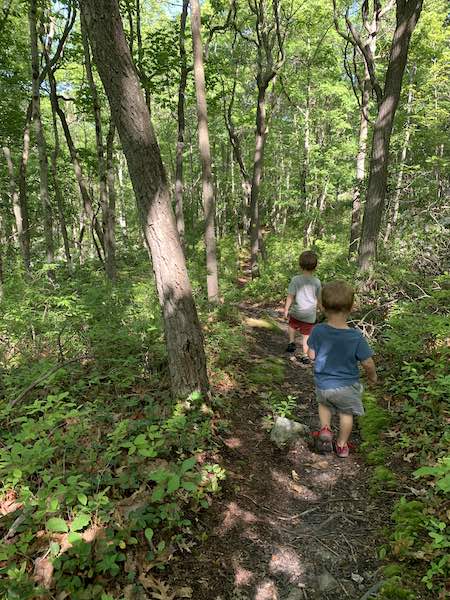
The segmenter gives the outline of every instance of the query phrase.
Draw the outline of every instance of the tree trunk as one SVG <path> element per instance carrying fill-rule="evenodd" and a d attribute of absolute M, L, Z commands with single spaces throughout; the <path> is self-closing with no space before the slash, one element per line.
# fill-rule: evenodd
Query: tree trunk
<path fill-rule="evenodd" d="M 104 237 L 104 255 L 106 275 L 110 281 L 114 281 L 116 276 L 115 253 L 115 249 L 110 246 L 114 242 L 111 238 L 111 230 L 108 225 L 110 220 L 109 215 L 109 209 L 107 183 L 107 173 L 102 129 L 101 110 L 97 89 L 92 70 L 89 42 L 83 17 L 81 14 L 81 28 L 85 67 L 87 79 L 92 98 L 92 107 L 95 126 L 98 173 L 99 181 L 99 190 L 100 204 L 102 211 L 102 217 Z"/>
<path fill-rule="evenodd" d="M 9 147 L 3 146 L 3 153 L 5 157 L 10 183 L 10 192 L 12 208 L 14 216 L 18 240 L 25 268 L 28 271 L 30 267 L 30 250 L 28 224 L 28 214 L 26 202 L 24 206 L 21 202 L 21 198 L 23 200 L 23 196 L 21 197 L 20 190 L 16 185 L 14 174 L 14 168 Z M 26 123 L 24 134 L 24 151 L 22 155 L 19 170 L 19 176 L 24 169 L 23 164 L 25 159 L 25 165 L 28 159 L 29 133 L 29 122 Z"/>
<path fill-rule="evenodd" d="M 206 94 L 201 33 L 201 21 L 199 0 L 191 0 L 191 24 L 194 59 L 194 74 L 197 104 L 199 148 L 202 166 L 202 195 L 205 218 L 205 236 L 208 300 L 216 303 L 219 299 L 219 289 L 216 245 L 215 224 L 215 201 L 211 167 L 211 157 L 208 124 Z"/>
<path fill-rule="evenodd" d="M 262 175 L 265 142 L 266 136 L 266 96 L 267 86 L 263 85 L 259 85 L 256 118 L 256 136 L 250 199 L 250 233 L 251 255 L 251 269 L 252 277 L 257 277 L 259 274 L 258 257 L 260 250 L 260 241 L 261 237 L 260 232 L 259 203 L 259 193 Z"/>
<path fill-rule="evenodd" d="M 306 104 L 304 112 L 304 131 L 303 154 L 301 178 L 301 189 L 304 205 L 305 215 L 309 211 L 310 205 L 308 194 L 308 179 L 309 173 L 310 151 L 310 103 L 311 85 L 309 80 L 308 81 L 306 91 Z M 310 76 L 308 75 L 308 80 Z"/>
<path fill-rule="evenodd" d="M 183 0 L 183 5 L 180 20 L 179 48 L 180 66 L 180 79 L 178 93 L 178 106 L 177 110 L 178 118 L 178 130 L 176 150 L 175 197 L 175 211 L 177 227 L 180 237 L 181 242 L 184 248 L 185 228 L 183 205 L 183 160 L 185 129 L 185 94 L 187 82 L 188 71 L 185 46 L 185 36 L 186 24 L 189 0 Z"/>
<path fill-rule="evenodd" d="M 194 301 L 169 195 L 169 188 L 158 145 L 124 32 L 117 0 L 82 0 L 80 4 L 86 20 L 95 62 L 109 100 L 112 116 L 118 131 L 127 161 L 145 238 L 151 255 L 157 290 L 163 314 L 173 396 L 183 396 L 195 391 L 207 393 L 208 383 L 202 333 Z"/>
<path fill-rule="evenodd" d="M 108 249 L 109 265 L 107 265 L 109 270 L 108 276 L 114 282 L 116 278 L 116 256 L 115 252 L 116 248 L 115 228 L 116 218 L 116 198 L 115 181 L 114 158 L 114 148 L 115 126 L 111 117 L 107 139 L 107 146 L 106 161 L 107 177 L 108 195 L 109 201 L 107 205 L 107 209 L 105 225 L 105 245 Z"/>
<path fill-rule="evenodd" d="M 27 188 L 27 183 L 26 178 L 30 146 L 30 126 L 32 107 L 32 103 L 30 102 L 27 114 L 26 122 L 24 127 L 22 153 L 18 174 L 18 189 L 19 193 L 18 200 L 18 207 L 20 210 L 20 215 L 21 227 L 20 232 L 18 229 L 19 240 L 22 251 L 26 271 L 30 271 L 31 257 L 31 238 L 29 218 Z M 16 217 L 16 223 L 18 223 L 19 215 L 17 212 Z"/>
<path fill-rule="evenodd" d="M 40 81 L 37 27 L 37 0 L 30 0 L 29 11 L 28 15 L 29 19 L 32 77 L 32 92 L 33 96 L 32 105 L 32 119 L 35 131 L 37 147 L 38 147 L 40 180 L 40 197 L 43 211 L 44 229 L 44 233 L 47 263 L 54 263 L 53 225 L 48 183 L 48 162 L 46 142 L 41 118 L 40 99 Z"/>
<path fill-rule="evenodd" d="M 412 68 L 410 82 L 410 87 L 408 92 L 407 107 L 406 111 L 407 115 L 405 126 L 405 133 L 400 158 L 400 162 L 393 205 L 391 218 L 388 219 L 384 240 L 387 244 L 393 229 L 395 231 L 398 219 L 399 212 L 400 200 L 402 193 L 402 189 L 406 159 L 411 135 L 411 115 L 413 99 L 413 80 L 415 72 L 415 67 Z"/>
<path fill-rule="evenodd" d="M 351 215 L 349 250 L 349 259 L 357 252 L 360 235 L 361 217 L 361 193 L 363 188 L 365 176 L 365 166 L 367 151 L 368 128 L 369 124 L 368 119 L 368 114 L 371 88 L 370 77 L 366 64 L 365 66 L 365 73 L 362 96 L 360 116 L 359 138 L 358 143 L 358 151 L 356 159 L 356 179 L 354 188 Z"/>
<path fill-rule="evenodd" d="M 103 250 L 104 248 L 103 232 L 99 223 L 94 210 L 92 200 L 86 182 L 84 178 L 80 161 L 72 137 L 65 114 L 59 104 L 57 94 L 56 81 L 51 70 L 49 70 L 49 80 L 52 100 L 55 104 L 55 109 L 60 120 L 73 166 L 82 201 L 84 214 L 82 232 L 86 220 L 95 232 Z M 99 257 L 102 260 L 101 254 Z"/>
<path fill-rule="evenodd" d="M 59 136 L 57 125 L 57 117 L 54 102 L 51 102 L 52 110 L 52 115 L 54 135 L 54 149 L 51 156 L 51 168 L 53 180 L 53 185 L 55 193 L 55 197 L 58 213 L 61 233 L 63 240 L 65 255 L 67 264 L 70 266 L 72 262 L 69 239 L 64 212 L 64 204 L 59 183 L 58 170 L 58 166 L 57 166 L 60 149 Z"/>
<path fill-rule="evenodd" d="M 403 76 L 406 65 L 410 40 L 421 12 L 423 0 L 397 0 L 396 28 L 393 37 L 383 94 L 374 128 L 368 188 L 364 213 L 358 263 L 361 270 L 368 270 L 376 258 L 377 246 L 385 200 L 388 171 L 390 142 L 394 119 L 400 96 Z"/>

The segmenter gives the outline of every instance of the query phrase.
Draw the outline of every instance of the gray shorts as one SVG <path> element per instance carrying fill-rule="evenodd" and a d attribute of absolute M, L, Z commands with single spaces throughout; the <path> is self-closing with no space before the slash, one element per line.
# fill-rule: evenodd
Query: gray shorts
<path fill-rule="evenodd" d="M 356 383 L 349 386 L 338 388 L 327 389 L 323 390 L 316 387 L 316 396 L 318 403 L 319 403 L 327 407 L 333 414 L 338 413 L 360 416 L 364 415 L 364 408 L 362 402 L 363 385 L 360 383 Z"/>

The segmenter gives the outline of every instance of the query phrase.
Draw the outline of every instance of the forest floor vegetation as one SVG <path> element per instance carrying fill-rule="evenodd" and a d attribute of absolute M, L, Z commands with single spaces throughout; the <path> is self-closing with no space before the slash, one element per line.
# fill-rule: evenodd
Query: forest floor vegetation
<path fill-rule="evenodd" d="M 286 337 L 280 315 L 281 301 L 298 256 L 299 244 L 271 238 L 268 242 L 269 261 L 258 280 L 250 281 L 231 241 L 221 244 L 222 304 L 212 310 L 203 304 L 196 247 L 190 265 L 206 341 L 212 394 L 210 402 L 196 395 L 178 402 L 172 402 L 158 304 L 144 261 L 124 261 L 118 285 L 112 287 L 89 265 L 69 273 L 61 269 L 49 279 L 44 269 L 29 280 L 6 281 L 0 326 L 2 383 L 0 466 L 0 597 L 7 599 L 55 598 L 64 599 L 192 598 L 210 600 L 348 598 L 358 600 L 371 590 L 381 600 L 445 599 L 448 579 L 450 466 L 449 457 L 449 327 L 450 283 L 437 264 L 400 260 L 394 255 L 367 278 L 358 275 L 335 242 L 318 242 L 319 276 L 324 281 L 338 277 L 353 281 L 360 292 L 353 320 L 376 345 L 381 385 L 365 397 L 366 413 L 356 437 L 358 448 L 348 461 L 313 453 L 303 438 L 287 449 L 277 450 L 268 437 L 275 416 L 293 417 L 314 429 L 317 423 L 311 370 L 294 365 L 285 356 Z"/>

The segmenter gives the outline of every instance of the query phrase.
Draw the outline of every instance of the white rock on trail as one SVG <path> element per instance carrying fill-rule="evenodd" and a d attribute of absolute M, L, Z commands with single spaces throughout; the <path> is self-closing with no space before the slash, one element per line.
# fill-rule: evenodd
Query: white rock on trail
<path fill-rule="evenodd" d="M 280 448 L 289 443 L 309 433 L 309 428 L 307 425 L 282 417 L 276 417 L 275 421 L 270 434 L 270 439 Z"/>

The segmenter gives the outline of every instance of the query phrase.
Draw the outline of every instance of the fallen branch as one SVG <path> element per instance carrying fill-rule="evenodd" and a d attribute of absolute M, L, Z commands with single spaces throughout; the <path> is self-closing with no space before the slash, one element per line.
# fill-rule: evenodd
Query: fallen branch
<path fill-rule="evenodd" d="M 379 591 L 384 583 L 384 581 L 380 581 L 373 585 L 360 599 L 361 600 L 368 600 L 368 599 Z"/>
<path fill-rule="evenodd" d="M 32 390 L 58 370 L 68 365 L 89 357 L 83 355 L 78 357 L 65 361 L 54 366 L 48 371 L 42 375 L 21 392 L 17 397 L 10 402 L 10 406 L 12 407 L 16 404 L 24 399 L 27 395 Z"/>

